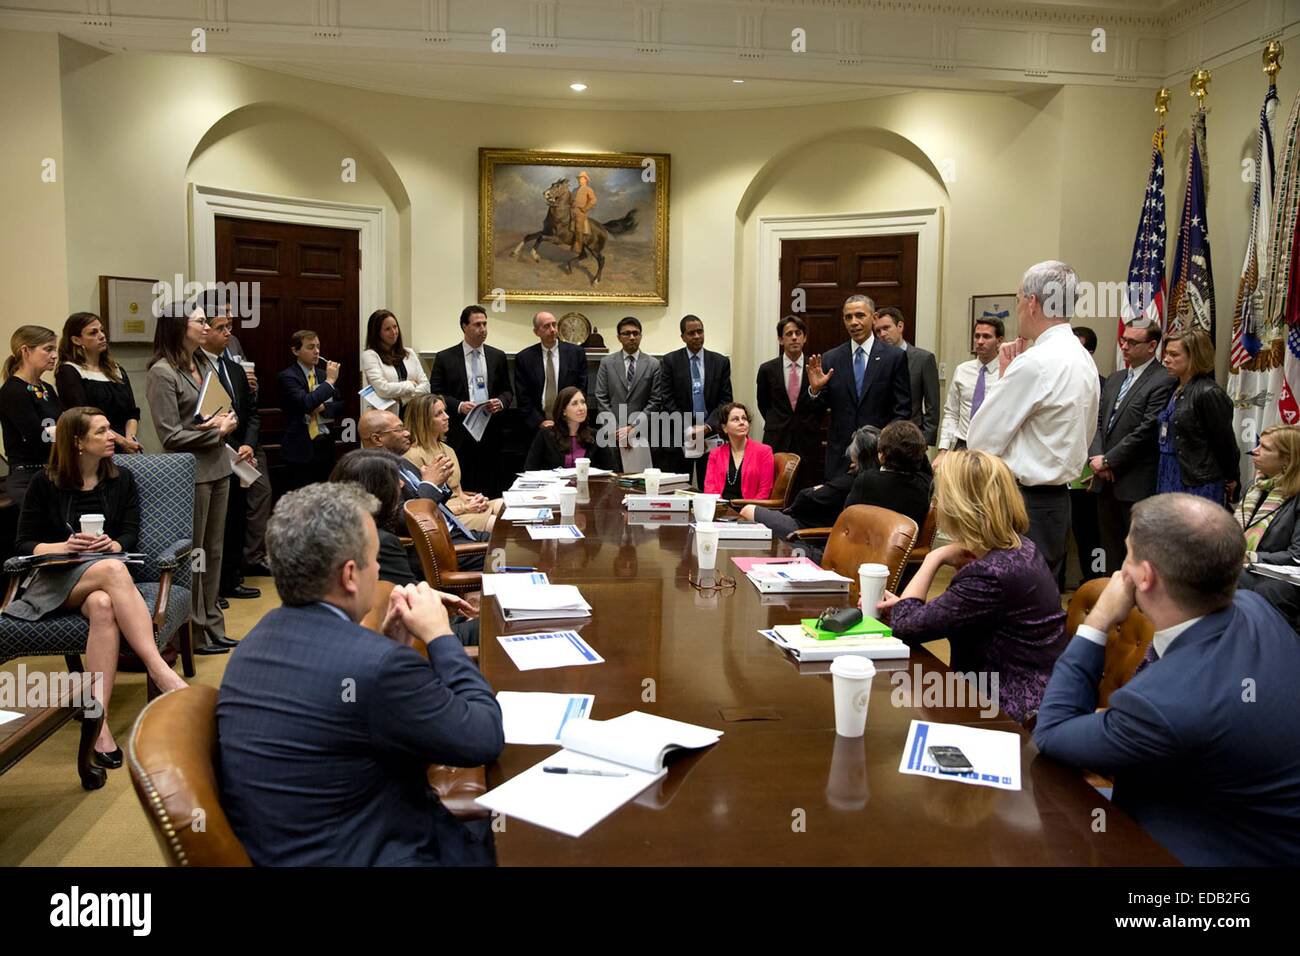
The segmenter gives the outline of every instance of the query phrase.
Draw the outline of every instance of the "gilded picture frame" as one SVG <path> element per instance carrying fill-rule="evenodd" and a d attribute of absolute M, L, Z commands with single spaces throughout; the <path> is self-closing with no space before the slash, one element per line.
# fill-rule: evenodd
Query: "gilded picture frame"
<path fill-rule="evenodd" d="M 480 301 L 568 301 L 666 305 L 668 298 L 668 253 L 670 155 L 663 153 L 572 153 L 530 149 L 480 148 L 478 291 Z"/>

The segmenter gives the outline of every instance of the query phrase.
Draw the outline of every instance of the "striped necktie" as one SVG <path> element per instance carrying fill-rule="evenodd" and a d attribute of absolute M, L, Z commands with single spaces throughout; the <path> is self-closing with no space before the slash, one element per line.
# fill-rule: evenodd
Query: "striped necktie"
<path fill-rule="evenodd" d="M 313 411 L 310 416 L 308 427 L 310 438 L 313 440 L 319 436 L 320 432 L 318 417 L 318 413 Z M 307 373 L 307 385 L 309 392 L 314 391 L 316 387 L 316 377 L 314 369 Z"/>

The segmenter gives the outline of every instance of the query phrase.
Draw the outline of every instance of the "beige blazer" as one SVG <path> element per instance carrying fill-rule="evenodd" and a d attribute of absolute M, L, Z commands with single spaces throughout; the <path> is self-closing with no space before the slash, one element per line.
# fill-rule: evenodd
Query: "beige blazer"
<path fill-rule="evenodd" d="M 193 426 L 199 395 L 199 387 L 189 375 L 177 371 L 164 359 L 150 367 L 147 374 L 147 397 L 154 426 L 166 452 L 188 452 L 196 458 L 197 482 L 209 482 L 229 477 L 231 473 L 229 458 L 224 451 L 224 440 L 217 430 L 197 430 Z M 198 363 L 201 373 L 206 373 L 208 363 L 200 357 Z"/>
<path fill-rule="evenodd" d="M 452 472 L 447 482 L 448 487 L 452 490 L 452 495 L 445 503 L 449 510 L 468 528 L 475 531 L 486 531 L 491 520 L 502 509 L 503 499 L 495 499 L 491 501 L 486 512 L 471 513 L 467 511 L 470 495 L 461 486 L 461 469 L 457 455 L 454 449 L 443 441 L 431 449 L 413 445 L 403 456 L 418 468 L 422 468 L 440 456 L 447 456 L 452 462 Z"/>

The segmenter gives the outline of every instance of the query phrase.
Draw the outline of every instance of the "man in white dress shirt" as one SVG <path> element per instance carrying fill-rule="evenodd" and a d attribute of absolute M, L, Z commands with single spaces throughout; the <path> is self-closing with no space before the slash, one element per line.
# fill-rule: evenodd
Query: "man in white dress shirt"
<path fill-rule="evenodd" d="M 1075 305 L 1077 274 L 1066 263 L 1050 260 L 1031 266 L 1024 274 L 1017 296 L 1017 314 L 1021 337 L 1000 347 L 1001 375 L 970 422 L 967 447 L 1001 456 L 1021 486 L 1030 520 L 1028 535 L 1058 581 L 1063 566 L 1070 524 L 1069 484 L 1081 475 L 1097 425 L 1099 399 L 1096 366 L 1069 326 Z"/>
<path fill-rule="evenodd" d="M 973 337 L 973 347 L 977 357 L 957 365 L 947 393 L 938 440 L 938 452 L 932 464 L 936 468 L 940 467 L 947 450 L 965 449 L 971 416 L 980 407 L 987 396 L 988 390 L 1000 377 L 999 353 L 1005 337 L 1004 321 L 996 317 L 985 317 L 976 322 Z"/>

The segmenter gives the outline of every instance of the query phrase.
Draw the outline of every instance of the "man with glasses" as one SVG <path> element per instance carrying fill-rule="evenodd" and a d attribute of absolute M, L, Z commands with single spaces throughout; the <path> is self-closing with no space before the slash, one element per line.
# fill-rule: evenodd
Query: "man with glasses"
<path fill-rule="evenodd" d="M 1168 402 L 1176 382 L 1156 358 L 1162 333 L 1155 323 L 1144 326 L 1127 325 L 1120 342 L 1126 365 L 1106 379 L 1099 410 L 1098 429 L 1090 448 L 1090 462 L 1094 475 L 1090 489 L 1096 496 L 1101 545 L 1106 555 L 1106 575 L 1118 569 L 1126 553 L 1125 543 L 1133 504 L 1155 494 L 1159 455 L 1157 435 L 1157 417 Z"/>
<path fill-rule="evenodd" d="M 594 394 L 597 413 L 598 442 L 613 428 L 620 453 L 624 454 L 635 445 L 640 448 L 646 447 L 645 429 L 648 425 L 648 415 L 660 410 L 661 390 L 660 381 L 661 371 L 658 359 L 640 351 L 642 325 L 638 319 L 628 316 L 618 322 L 617 333 L 622 349 L 603 358 L 598 368 Z"/>

